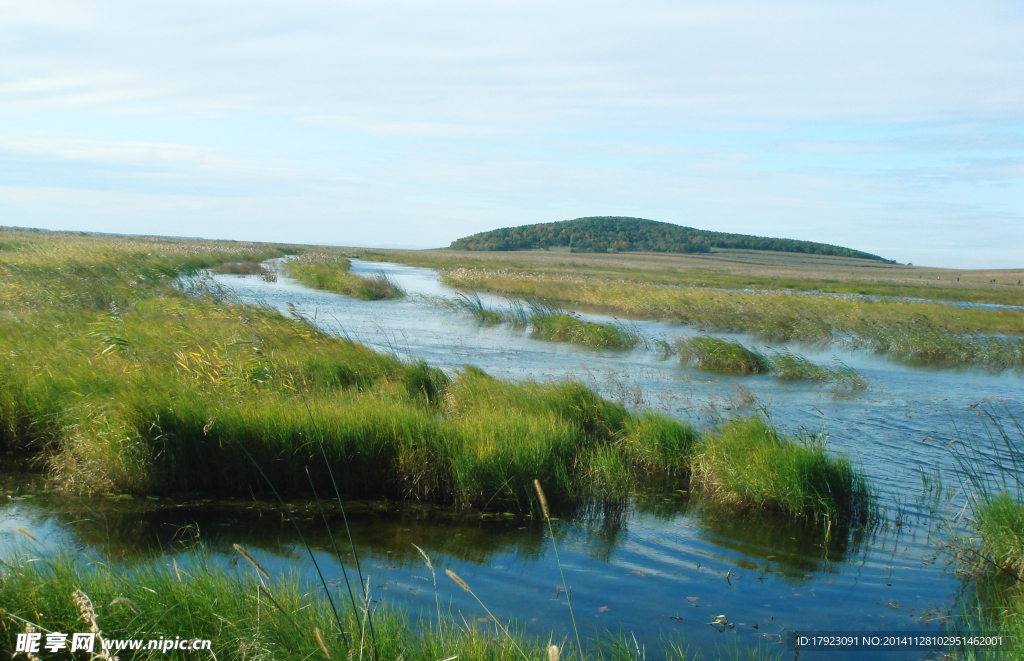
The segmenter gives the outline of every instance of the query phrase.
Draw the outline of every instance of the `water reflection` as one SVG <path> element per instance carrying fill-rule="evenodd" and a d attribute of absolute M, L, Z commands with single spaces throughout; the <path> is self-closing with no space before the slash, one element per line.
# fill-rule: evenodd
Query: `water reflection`
<path fill-rule="evenodd" d="M 72 536 L 64 542 L 117 559 L 143 559 L 184 550 L 199 544 L 215 553 L 229 553 L 235 543 L 294 560 L 303 541 L 277 503 L 253 500 L 198 500 L 178 503 L 171 499 L 78 499 L 42 493 L 32 498 L 16 500 L 0 510 L 6 518 L 35 530 Z M 812 572 L 835 573 L 848 557 L 861 554 L 864 541 L 873 535 L 861 529 L 832 529 L 827 540 L 824 526 L 763 512 L 737 512 L 695 505 L 683 495 L 644 493 L 628 507 L 594 507 L 556 520 L 554 530 L 560 544 L 571 535 L 592 563 L 613 563 L 617 549 L 630 543 L 631 526 L 694 526 L 704 541 L 719 548 L 718 556 L 738 556 L 737 566 L 754 571 L 768 565 L 772 573 L 799 579 Z M 464 512 L 442 507 L 358 501 L 347 504 L 348 520 L 360 553 L 386 558 L 398 565 L 418 565 L 421 560 L 412 543 L 434 555 L 479 566 L 515 561 L 538 562 L 549 550 L 546 525 L 530 515 Z M 314 501 L 292 501 L 288 505 L 306 544 L 325 553 L 333 548 L 322 515 Z M 335 536 L 343 535 L 343 519 L 336 503 L 321 503 Z"/>
<path fill-rule="evenodd" d="M 815 573 L 835 574 L 842 570 L 842 566 L 848 559 L 863 554 L 865 541 L 872 539 L 874 532 L 863 527 L 852 528 L 835 526 L 830 529 L 822 522 L 807 521 L 768 513 L 731 511 L 713 508 L 700 508 L 697 519 L 704 538 L 711 543 L 735 554 L 737 566 L 748 570 L 775 574 L 800 583 Z"/>

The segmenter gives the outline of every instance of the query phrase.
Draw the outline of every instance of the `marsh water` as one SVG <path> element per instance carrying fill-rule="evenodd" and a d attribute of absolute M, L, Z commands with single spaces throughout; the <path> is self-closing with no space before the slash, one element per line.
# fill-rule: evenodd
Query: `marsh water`
<path fill-rule="evenodd" d="M 657 409 L 704 427 L 738 413 L 763 409 L 785 430 L 827 433 L 829 450 L 848 454 L 878 490 L 883 520 L 870 531 L 835 531 L 828 540 L 821 525 L 756 513 L 733 514 L 704 509 L 681 491 L 642 493 L 626 509 L 588 511 L 556 521 L 554 533 L 581 634 L 606 629 L 631 631 L 653 660 L 662 639 L 680 639 L 712 659 L 724 648 L 760 645 L 794 656 L 783 643 L 788 631 L 939 631 L 962 586 L 943 548 L 956 512 L 925 497 L 937 471 L 953 485 L 956 463 L 946 444 L 956 434 L 984 434 L 973 406 L 984 398 L 999 398 L 1019 413 L 1024 386 L 1021 374 L 903 363 L 866 352 L 793 345 L 786 347 L 822 364 L 836 358 L 860 372 L 869 386 L 859 391 L 814 382 L 784 381 L 768 375 L 730 376 L 685 367 L 650 348 L 613 352 L 536 340 L 526 331 L 482 324 L 436 302 L 453 294 L 432 270 L 355 260 L 352 271 L 364 275 L 384 272 L 411 295 L 400 300 L 367 302 L 306 288 L 284 277 L 269 283 L 255 276 L 215 276 L 215 282 L 246 302 L 262 304 L 303 316 L 324 329 L 405 358 L 421 358 L 450 372 L 468 364 L 509 379 L 580 379 L 627 407 Z M 499 619 L 513 619 L 524 631 L 560 641 L 573 631 L 548 528 L 523 514 L 485 514 L 396 503 L 348 503 L 352 534 L 375 599 L 406 608 L 416 617 L 434 617 L 439 607 L 465 620 L 486 622 L 484 609 L 443 574 L 445 568 L 458 573 Z M 296 573 L 313 579 L 313 567 L 293 528 L 275 504 L 250 500 L 219 501 L 155 498 L 75 498 L 49 493 L 39 474 L 0 472 L 0 545 L 20 544 L 39 551 L 69 549 L 95 557 L 168 564 L 170 556 L 187 565 L 188 549 L 197 543 L 228 565 L 236 561 L 231 544 L 248 546 L 271 573 Z M 301 526 L 330 582 L 341 583 L 341 571 L 312 503 L 294 502 Z M 633 322 L 646 336 L 671 338 L 697 331 L 665 323 Z M 925 658 L 926 652 L 858 653 L 848 658 Z M 429 554 L 437 574 L 436 583 L 413 544 Z M 804 658 L 844 658 L 843 653 L 801 653 Z M 32 532 L 39 542 L 28 542 L 13 531 L 16 526 Z M 708 624 L 721 614 L 734 626 L 714 627 Z M 502 306 L 506 301 L 485 295 L 484 304 Z M 763 346 L 757 339 L 733 335 L 748 345 Z"/>

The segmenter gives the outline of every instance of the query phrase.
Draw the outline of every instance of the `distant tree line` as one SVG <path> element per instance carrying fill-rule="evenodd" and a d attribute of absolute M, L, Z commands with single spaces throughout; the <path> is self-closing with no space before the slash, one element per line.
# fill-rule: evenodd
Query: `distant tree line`
<path fill-rule="evenodd" d="M 451 249 L 475 251 L 506 251 L 559 248 L 568 248 L 573 252 L 609 253 L 639 251 L 687 253 L 707 253 L 713 248 L 723 248 L 776 251 L 850 257 L 891 262 L 876 255 L 838 246 L 806 241 L 708 231 L 644 219 L 625 217 L 589 217 L 579 219 L 506 228 L 475 234 L 452 242 Z"/>

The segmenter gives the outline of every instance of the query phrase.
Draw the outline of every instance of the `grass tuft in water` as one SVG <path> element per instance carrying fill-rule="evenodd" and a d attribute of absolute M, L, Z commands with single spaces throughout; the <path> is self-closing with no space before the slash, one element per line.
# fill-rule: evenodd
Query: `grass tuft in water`
<path fill-rule="evenodd" d="M 406 295 L 403 288 L 382 273 L 367 277 L 352 274 L 350 260 L 332 254 L 309 252 L 285 263 L 289 275 L 311 288 L 331 291 L 365 300 L 398 299 Z"/>
<path fill-rule="evenodd" d="M 695 364 L 704 369 L 743 374 L 753 374 L 767 372 L 772 369 L 772 362 L 768 357 L 756 350 L 745 347 L 737 341 L 707 336 L 696 336 L 678 339 L 676 343 L 676 348 L 683 364 Z"/>
<path fill-rule="evenodd" d="M 970 519 L 977 537 L 959 539 L 958 556 L 968 568 L 967 579 L 949 628 L 950 632 L 964 636 L 1004 636 L 1007 642 L 1001 647 L 965 646 L 954 650 L 963 659 L 989 659 L 1020 658 L 1024 651 L 1024 469 L 1024 426 L 1006 404 L 982 400 L 972 405 L 981 424 L 981 430 L 957 430 L 957 439 L 949 445 L 958 463 L 962 489 L 967 494 Z"/>
<path fill-rule="evenodd" d="M 786 349 L 769 352 L 764 352 L 746 347 L 737 341 L 707 336 L 678 338 L 673 345 L 662 339 L 656 345 L 663 355 L 679 354 L 682 363 L 696 366 L 702 369 L 735 374 L 749 374 L 770 373 L 779 378 L 789 380 L 812 380 L 852 389 L 866 388 L 866 382 L 857 371 L 834 357 L 829 365 L 819 365 Z"/>
<path fill-rule="evenodd" d="M 578 314 L 544 302 L 531 300 L 509 299 L 505 309 L 496 309 L 485 306 L 478 295 L 457 293 L 454 299 L 441 299 L 439 304 L 471 315 L 484 324 L 505 324 L 516 329 L 531 329 L 533 337 L 552 342 L 564 342 L 605 349 L 625 350 L 646 344 L 644 335 L 634 326 L 622 322 L 606 323 L 588 321 Z"/>
<path fill-rule="evenodd" d="M 769 357 L 772 366 L 771 370 L 774 375 L 780 378 L 790 380 L 810 380 L 833 384 L 839 387 L 846 387 L 851 389 L 861 389 L 866 387 L 866 382 L 858 372 L 838 359 L 833 357 L 830 365 L 819 365 L 812 362 L 805 357 L 786 350 L 771 353 Z"/>
<path fill-rule="evenodd" d="M 773 510 L 843 523 L 867 523 L 873 519 L 876 507 L 874 498 L 863 475 L 843 456 L 829 456 L 822 436 L 797 440 L 786 437 L 760 415 L 729 421 L 702 441 L 694 455 L 692 485 L 713 501 L 741 507 Z"/>
<path fill-rule="evenodd" d="M 974 520 L 975 526 L 984 543 L 985 552 L 995 566 L 1024 578 L 1024 502 L 1004 492 L 987 495 L 974 509 Z"/>

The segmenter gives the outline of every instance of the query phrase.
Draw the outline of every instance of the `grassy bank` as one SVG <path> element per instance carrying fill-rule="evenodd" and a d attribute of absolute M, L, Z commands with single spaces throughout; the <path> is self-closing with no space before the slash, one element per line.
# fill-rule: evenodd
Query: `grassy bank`
<path fill-rule="evenodd" d="M 210 564 L 209 559 L 197 554 L 169 567 L 107 565 L 64 556 L 47 559 L 11 558 L 0 564 L 0 654 L 13 656 L 16 635 L 32 628 L 44 634 L 98 630 L 102 640 L 171 638 L 211 640 L 210 652 L 185 651 L 118 653 L 121 658 L 195 659 L 210 656 L 220 659 L 372 659 L 422 661 L 459 658 L 483 661 L 542 660 L 581 658 L 570 642 L 559 653 L 551 656 L 548 639 L 526 635 L 500 621 L 474 622 L 475 613 L 451 614 L 442 612 L 439 620 L 427 619 L 411 622 L 407 614 L 381 606 L 371 608 L 372 632 L 362 611 L 352 609 L 343 590 L 332 591 L 339 617 L 320 587 L 287 577 L 269 576 L 242 560 L 242 569 L 230 572 Z M 626 645 L 622 632 L 597 631 L 583 642 L 585 661 L 641 660 L 646 655 Z M 668 661 L 700 659 L 683 645 L 665 641 L 658 651 Z M 770 659 L 778 657 L 759 648 L 733 649 L 716 658 Z M 462 590 L 442 575 L 438 603 L 453 590 Z M 553 641 L 562 646 L 561 636 Z"/>
<path fill-rule="evenodd" d="M 164 295 L 170 292 L 175 278 L 227 263 L 254 263 L 303 251 L 303 247 L 228 241 L 216 241 L 23 230 L 0 228 L 0 239 L 5 247 L 0 253 L 0 315 L 9 320 L 25 312 L 92 310 L 126 309 L 135 301 L 154 295 Z"/>
<path fill-rule="evenodd" d="M 311 288 L 331 291 L 365 300 L 377 300 L 401 298 L 405 296 L 405 291 L 383 274 L 367 277 L 352 274 L 350 260 L 335 254 L 316 252 L 307 252 L 296 258 L 288 261 L 285 265 L 289 275 Z"/>
<path fill-rule="evenodd" d="M 188 296 L 174 286 L 175 276 L 199 265 L 251 261 L 250 254 L 223 253 L 189 244 L 143 253 L 134 245 L 88 238 L 42 235 L 44 247 L 25 240 L 22 249 L 3 252 L 11 278 L 4 284 L 26 294 L 23 301 L 8 299 L 0 330 L 0 447 L 41 459 L 54 480 L 68 490 L 89 493 L 175 493 L 240 494 L 268 491 L 260 470 L 274 476 L 276 487 L 286 494 L 326 488 L 330 483 L 325 458 L 349 494 L 490 508 L 530 508 L 531 480 L 543 479 L 553 503 L 566 505 L 594 497 L 623 498 L 641 481 L 671 472 L 683 479 L 680 457 L 655 463 L 669 440 L 682 448 L 697 435 L 680 421 L 639 419 L 578 383 L 510 383 L 469 369 L 453 378 L 420 362 L 404 363 L 270 310 L 231 303 L 198 286 Z M 45 305 L 57 296 L 64 307 Z"/>
<path fill-rule="evenodd" d="M 0 328 L 0 347 L 17 357 L 0 365 L 0 417 L 6 447 L 43 453 L 55 479 L 69 489 L 90 492 L 165 493 L 184 491 L 228 494 L 267 489 L 253 461 L 276 478 L 278 488 L 290 493 L 309 490 L 308 465 L 318 489 L 329 484 L 321 453 L 339 473 L 348 493 L 472 506 L 526 506 L 531 479 L 544 478 L 557 502 L 581 499 L 599 489 L 600 475 L 591 464 L 615 460 L 616 470 L 639 480 L 654 469 L 640 454 L 657 451 L 663 433 L 645 435 L 622 407 L 605 401 L 579 383 L 540 384 L 502 382 L 470 369 L 453 379 L 421 363 L 404 363 L 269 311 L 220 302 L 167 297 L 147 299 L 120 314 L 80 312 Z M 682 439 L 696 434 L 682 423 L 663 421 Z"/>
<path fill-rule="evenodd" d="M 770 340 L 836 343 L 888 353 L 901 358 L 984 365 L 995 369 L 1022 368 L 1024 358 L 1024 312 L 1012 310 L 969 309 L 935 303 L 809 295 L 787 292 L 739 292 L 622 281 L 589 274 L 557 275 L 525 271 L 459 268 L 444 272 L 443 278 L 448 285 L 471 290 L 489 291 L 576 306 L 606 309 L 635 318 L 662 319 L 711 330 L 731 332 L 751 332 Z"/>
<path fill-rule="evenodd" d="M 533 509 L 532 480 L 541 480 L 554 506 L 567 507 L 597 500 L 622 502 L 646 483 L 687 480 L 699 448 L 709 443 L 687 424 L 656 413 L 632 413 L 574 381 L 545 383 L 500 381 L 470 366 L 451 376 L 422 362 L 405 362 L 322 332 L 300 319 L 291 319 L 275 311 L 232 303 L 197 285 L 184 294 L 173 280 L 198 260 L 249 261 L 264 248 L 255 245 L 249 254 L 228 254 L 187 244 L 145 254 L 110 242 L 86 268 L 72 269 L 83 249 L 73 237 L 58 237 L 65 249 L 4 251 L 11 286 L 37 288 L 27 302 L 9 301 L 0 329 L 0 448 L 37 459 L 57 484 L 74 492 L 148 494 L 198 493 L 212 495 L 268 493 L 267 474 L 284 495 L 330 490 L 332 470 L 348 495 L 496 509 Z M 48 273 L 53 286 L 24 277 L 17 269 L 35 259 L 34 277 Z M 66 302 L 61 309 L 38 306 L 56 294 Z M 771 478 L 788 479 L 780 469 Z M 78 277 L 60 279 L 70 269 Z"/>

